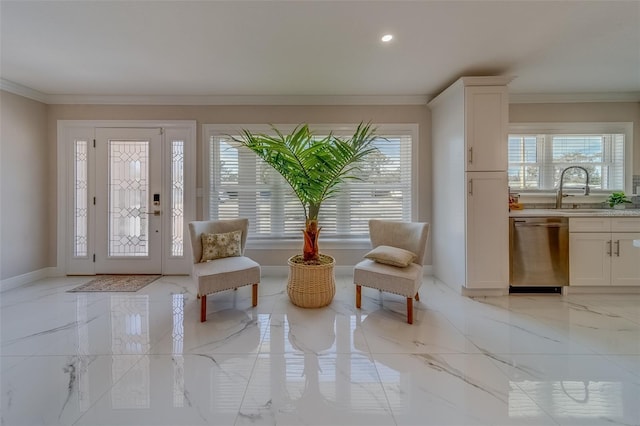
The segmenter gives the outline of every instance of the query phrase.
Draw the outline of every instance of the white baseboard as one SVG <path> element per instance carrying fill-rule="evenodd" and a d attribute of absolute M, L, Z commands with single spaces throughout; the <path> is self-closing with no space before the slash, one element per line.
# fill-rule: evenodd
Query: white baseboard
<path fill-rule="evenodd" d="M 261 275 L 264 276 L 270 277 L 279 276 L 287 276 L 288 272 L 288 266 L 265 266 L 261 265 Z"/>
<path fill-rule="evenodd" d="M 636 294 L 640 293 L 640 287 L 636 286 L 568 286 L 564 286 L 562 295 L 577 294 Z"/>
<path fill-rule="evenodd" d="M 289 266 L 285 265 L 279 266 L 265 266 L 261 265 L 261 274 L 268 277 L 279 276 L 287 276 L 289 272 Z M 347 275 L 353 273 L 353 266 L 344 265 L 334 266 L 335 275 Z"/>
<path fill-rule="evenodd" d="M 502 288 L 470 289 L 463 286 L 461 288 L 461 295 L 467 297 L 473 298 L 474 297 L 483 297 L 490 296 L 488 297 L 500 296 L 504 296 L 509 295 L 509 288 L 500 289 Z"/>
<path fill-rule="evenodd" d="M 64 276 L 64 273 L 56 267 L 47 267 L 42 269 L 6 279 L 0 281 L 0 292 L 12 289 L 44 278 Z M 289 267 L 285 265 L 281 266 L 261 266 L 261 274 L 268 277 L 279 276 L 288 276 Z M 353 274 L 353 265 L 340 265 L 335 267 L 335 271 L 336 275 L 344 276 Z M 432 265 L 424 265 L 424 277 L 432 276 Z"/>
<path fill-rule="evenodd" d="M 285 265 L 281 266 L 261 266 L 261 275 L 271 277 L 276 276 L 287 276 L 289 271 L 289 267 Z M 348 275 L 352 275 L 353 271 L 354 265 L 337 265 L 334 270 L 336 275 L 343 276 Z M 432 265 L 425 265 L 423 271 L 423 275 L 426 277 L 432 275 Z"/>
<path fill-rule="evenodd" d="M 60 276 L 60 273 L 56 267 L 48 267 L 33 271 L 28 273 L 5 279 L 0 282 L 0 291 L 4 291 L 19 287 L 24 284 L 30 283 L 41 279 L 49 277 Z"/>

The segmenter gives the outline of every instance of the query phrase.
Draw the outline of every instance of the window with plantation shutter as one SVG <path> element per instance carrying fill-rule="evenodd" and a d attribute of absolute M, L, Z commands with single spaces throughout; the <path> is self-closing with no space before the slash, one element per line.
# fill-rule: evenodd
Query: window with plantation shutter
<path fill-rule="evenodd" d="M 591 123 L 587 124 L 579 124 L 565 125 L 564 130 L 556 128 L 556 132 L 540 132 L 533 128 L 528 132 L 512 132 L 508 137 L 509 185 L 512 191 L 548 191 L 557 189 L 562 171 L 569 166 L 581 166 L 589 172 L 590 188 L 597 192 L 624 191 L 628 181 L 627 162 L 632 148 L 625 143 L 630 138 L 624 126 L 618 126 L 617 132 L 596 132 L 598 126 Z M 564 188 L 584 188 L 585 180 L 584 172 L 579 169 L 570 169 L 565 173 Z M 602 126 L 612 130 L 617 130 L 611 126 Z"/>
<path fill-rule="evenodd" d="M 304 227 L 304 210 L 284 179 L 273 169 L 248 149 L 233 141 L 233 137 L 239 137 L 241 128 L 255 132 L 268 133 L 273 130 L 262 126 L 240 125 L 235 126 L 205 125 L 207 168 L 207 199 L 205 217 L 212 219 L 227 219 L 246 216 L 250 221 L 250 238 L 278 239 L 299 238 Z M 324 202 L 320 211 L 319 220 L 323 236 L 343 239 L 368 237 L 368 219 L 375 218 L 412 221 L 412 150 L 417 131 L 409 126 L 407 130 L 398 130 L 396 126 L 377 126 L 376 134 L 380 136 L 375 142 L 378 151 L 367 158 L 366 162 L 359 165 L 358 178 L 347 180 L 340 188 L 338 195 Z M 311 126 L 315 135 L 320 138 L 330 132 L 327 126 Z M 333 133 L 342 136 L 350 136 L 357 126 L 341 128 Z M 294 127 L 275 126 L 281 131 L 291 131 Z"/>

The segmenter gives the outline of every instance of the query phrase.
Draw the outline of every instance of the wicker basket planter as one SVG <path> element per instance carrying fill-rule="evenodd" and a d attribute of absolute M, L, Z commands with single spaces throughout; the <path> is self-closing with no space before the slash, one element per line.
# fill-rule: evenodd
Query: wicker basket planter
<path fill-rule="evenodd" d="M 303 263 L 295 262 L 302 256 L 298 255 L 288 259 L 289 269 L 289 275 L 287 287 L 287 291 L 290 299 L 294 305 L 305 308 L 318 308 L 326 306 L 330 304 L 335 294 L 335 278 L 334 271 L 335 261 L 332 257 L 325 255 L 320 255 L 323 264 L 319 265 L 307 265 Z"/>

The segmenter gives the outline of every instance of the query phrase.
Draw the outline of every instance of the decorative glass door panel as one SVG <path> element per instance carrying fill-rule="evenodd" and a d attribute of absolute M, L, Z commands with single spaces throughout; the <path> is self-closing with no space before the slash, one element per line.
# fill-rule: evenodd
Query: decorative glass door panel
<path fill-rule="evenodd" d="M 108 142 L 109 158 L 109 164 L 108 235 L 108 257 L 121 256 L 149 256 L 149 227 L 147 214 L 150 210 L 148 201 L 149 187 L 149 141 L 124 141 L 112 140 Z"/>
<path fill-rule="evenodd" d="M 162 156 L 162 138 L 159 129 L 97 129 L 96 136 L 97 161 L 96 216 L 96 273 L 162 273 L 161 247 L 162 243 L 162 186 L 161 182 Z"/>

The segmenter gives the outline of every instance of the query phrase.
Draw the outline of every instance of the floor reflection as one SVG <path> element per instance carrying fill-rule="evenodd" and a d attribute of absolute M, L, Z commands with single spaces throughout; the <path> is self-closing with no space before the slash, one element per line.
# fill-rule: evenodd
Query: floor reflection
<path fill-rule="evenodd" d="M 149 304 L 148 295 L 112 295 L 110 299 L 111 339 L 113 355 L 140 355 L 147 354 L 150 348 L 149 321 Z M 148 357 L 121 356 L 113 358 L 112 371 L 112 379 L 115 384 L 111 390 L 111 401 L 114 409 L 140 408 L 148 408 L 150 404 L 150 362 Z"/>
<path fill-rule="evenodd" d="M 353 283 L 338 281 L 335 301 L 327 308 L 305 310 L 292 305 L 285 294 L 286 279 L 264 278 L 258 307 L 252 309 L 250 287 L 221 293 L 211 298 L 207 323 L 200 323 L 198 301 L 188 277 L 164 277 L 137 293 L 97 294 L 64 292 L 80 281 L 55 282 L 56 294 L 45 282 L 3 294 L 1 367 L 2 405 L 0 424 L 149 425 L 271 425 L 275 424 L 398 425 L 566 425 L 640 424 L 640 295 L 516 296 L 473 300 L 460 296 L 439 283 L 425 282 L 422 301 L 416 304 L 414 325 L 405 324 L 406 300 L 390 294 L 368 294 L 360 311 L 353 306 Z"/>
<path fill-rule="evenodd" d="M 171 298 L 172 314 L 172 321 L 173 325 L 172 329 L 173 357 L 173 407 L 183 407 L 185 402 L 184 355 L 183 357 L 184 337 L 184 294 L 173 294 Z"/>
<path fill-rule="evenodd" d="M 578 419 L 598 419 L 607 418 L 614 419 L 623 417 L 625 400 L 621 382 L 599 381 L 560 380 L 562 381 L 532 381 L 512 382 L 513 386 L 521 389 L 535 401 L 540 403 L 546 410 L 550 410 L 556 417 L 565 419 L 569 418 Z M 528 404 L 526 408 L 522 405 L 522 401 L 514 401 L 510 400 L 510 414 L 515 417 L 537 416 L 541 410 L 540 406 Z M 640 399 L 636 399 L 636 403 L 640 403 Z"/>

